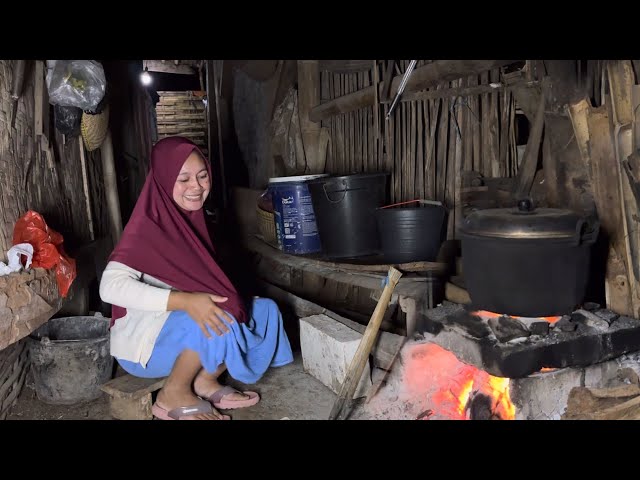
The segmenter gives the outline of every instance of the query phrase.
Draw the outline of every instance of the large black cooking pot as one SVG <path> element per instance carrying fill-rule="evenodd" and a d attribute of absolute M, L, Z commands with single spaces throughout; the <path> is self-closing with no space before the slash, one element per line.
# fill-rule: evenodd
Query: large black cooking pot
<path fill-rule="evenodd" d="M 585 219 L 568 210 L 544 208 L 535 209 L 529 200 L 521 200 L 515 209 L 490 209 L 477 211 L 471 214 L 464 220 L 461 231 L 463 266 L 465 281 L 474 308 L 512 315 L 530 317 L 552 316 L 568 314 L 584 300 L 590 266 L 590 247 L 595 242 L 599 229 L 598 221 Z"/>

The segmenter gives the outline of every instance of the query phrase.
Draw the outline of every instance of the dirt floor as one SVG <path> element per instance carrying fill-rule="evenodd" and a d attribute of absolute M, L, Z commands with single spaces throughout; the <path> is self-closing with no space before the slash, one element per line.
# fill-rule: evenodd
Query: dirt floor
<path fill-rule="evenodd" d="M 224 412 L 232 416 L 232 420 L 279 420 L 285 418 L 293 420 L 316 420 L 327 419 L 336 396 L 332 391 L 310 375 L 304 372 L 300 353 L 296 352 L 295 362 L 280 368 L 270 369 L 256 385 L 252 385 L 251 389 L 259 392 L 263 400 L 253 407 Z M 7 420 L 112 420 L 109 412 L 108 399 L 105 394 L 95 401 L 73 405 L 51 405 L 38 401 L 32 377 L 28 375 L 27 380 L 17 402 L 12 408 L 7 416 Z M 232 381 L 228 382 L 237 388 L 242 387 L 240 383 Z"/>

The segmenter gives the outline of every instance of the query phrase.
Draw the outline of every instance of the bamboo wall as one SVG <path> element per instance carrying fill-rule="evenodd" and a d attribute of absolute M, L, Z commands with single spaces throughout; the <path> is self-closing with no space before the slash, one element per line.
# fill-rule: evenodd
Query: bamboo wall
<path fill-rule="evenodd" d="M 60 135 L 50 141 L 54 144 L 55 167 L 50 169 L 34 133 L 34 73 L 33 62 L 27 62 L 24 87 L 18 105 L 15 129 L 10 126 L 11 101 L 10 94 L 14 61 L 0 59 L 0 258 L 6 261 L 6 252 L 12 245 L 13 228 L 16 220 L 30 208 L 42 214 L 49 225 L 64 235 L 66 246 L 76 246 L 89 241 L 89 230 L 82 183 L 82 172 L 79 159 L 78 138 L 70 139 L 64 145 Z M 99 163 L 93 155 L 90 161 L 90 176 L 96 186 L 95 179 L 99 174 Z M 54 131 L 53 116 L 50 131 Z M 94 201 L 101 202 L 99 195 Z"/>
<path fill-rule="evenodd" d="M 332 141 L 327 158 L 326 171 L 332 173 L 349 173 L 385 171 L 391 173 L 391 202 L 397 202 L 422 198 L 442 201 L 450 210 L 450 227 L 457 223 L 455 211 L 460 209 L 460 181 L 463 171 L 476 171 L 487 177 L 513 177 L 517 172 L 517 159 L 514 97 L 507 89 L 474 96 L 399 102 L 389 120 L 385 119 L 390 103 L 364 108 L 323 121 L 323 125 L 329 128 Z M 372 70 L 350 74 L 321 73 L 321 91 L 322 103 L 374 84 L 373 60 Z M 445 82 L 430 90 L 481 85 L 499 81 L 499 71 L 495 70 L 476 76 L 450 82 Z M 410 61 L 397 61 L 395 75 L 402 75 Z M 383 78 L 384 62 L 378 62 L 377 81 Z M 455 229 L 449 228 L 448 237 L 455 237 Z M 421 67 L 426 61 L 419 61 L 415 67 Z"/>

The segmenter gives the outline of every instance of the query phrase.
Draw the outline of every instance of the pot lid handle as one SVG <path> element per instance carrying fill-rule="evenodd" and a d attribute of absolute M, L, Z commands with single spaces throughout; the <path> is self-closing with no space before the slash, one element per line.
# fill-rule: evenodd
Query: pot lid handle
<path fill-rule="evenodd" d="M 517 206 L 519 212 L 524 213 L 528 213 L 533 212 L 535 208 L 531 199 L 529 198 L 523 198 L 518 201 Z"/>

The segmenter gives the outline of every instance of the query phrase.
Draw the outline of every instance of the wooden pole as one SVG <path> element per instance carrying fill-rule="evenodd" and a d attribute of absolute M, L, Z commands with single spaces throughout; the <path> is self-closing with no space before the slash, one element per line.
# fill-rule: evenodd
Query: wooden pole
<path fill-rule="evenodd" d="M 80 158 L 82 174 L 84 197 L 85 195 L 85 204 L 87 213 L 88 223 L 88 227 L 91 241 L 95 241 L 95 237 L 93 223 L 93 214 L 92 216 L 90 197 L 88 179 L 87 167 L 83 141 L 81 136 L 78 137 L 78 142 Z"/>
<path fill-rule="evenodd" d="M 365 331 L 363 337 L 351 362 L 340 391 L 329 417 L 330 420 L 339 419 L 345 419 L 348 413 L 344 408 L 352 399 L 367 361 L 378 332 L 380 326 L 394 290 L 402 275 L 402 273 L 393 267 L 390 267 L 386 278 L 387 282 L 382 293 Z"/>

